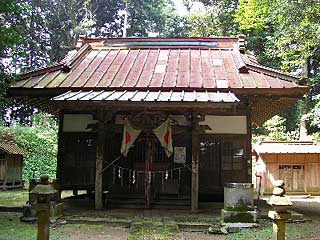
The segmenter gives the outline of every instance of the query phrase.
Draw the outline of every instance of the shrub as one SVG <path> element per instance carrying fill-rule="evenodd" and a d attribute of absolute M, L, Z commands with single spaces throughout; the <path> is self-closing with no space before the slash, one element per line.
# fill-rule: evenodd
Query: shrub
<path fill-rule="evenodd" d="M 57 126 L 55 125 L 50 127 L 46 126 L 34 126 L 30 127 L 24 126 L 18 126 L 14 128 L 4 127 L 0 127 L 0 139 L 10 139 L 14 138 L 14 142 L 19 146 L 24 149 L 27 153 L 24 157 L 23 178 L 25 181 L 33 177 L 33 169 L 35 178 L 39 178 L 41 174 L 48 174 L 52 178 L 56 178 L 56 170 L 57 148 Z"/>

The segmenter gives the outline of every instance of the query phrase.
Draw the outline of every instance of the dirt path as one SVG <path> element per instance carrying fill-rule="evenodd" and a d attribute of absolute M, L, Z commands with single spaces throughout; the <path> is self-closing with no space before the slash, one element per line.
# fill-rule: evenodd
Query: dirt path
<path fill-rule="evenodd" d="M 118 227 L 105 227 L 105 230 L 100 229 L 86 229 L 74 227 L 65 227 L 64 231 L 68 236 L 64 240 L 127 240 L 129 235 L 129 229 L 122 228 Z M 202 233 L 192 232 L 182 232 L 172 240 L 225 240 L 225 237 L 222 235 L 207 235 Z M 142 235 L 141 238 L 142 240 Z"/>
<path fill-rule="evenodd" d="M 109 227 L 105 226 L 107 227 L 94 229 L 95 228 L 89 229 L 80 228 L 74 227 L 67 227 L 63 230 L 67 233 L 68 236 L 64 239 L 69 240 L 127 240 L 129 235 L 129 230 L 124 228 L 113 227 Z"/>
<path fill-rule="evenodd" d="M 181 234 L 181 240 L 225 240 L 225 236 L 221 235 L 213 235 L 209 234 L 209 235 L 201 233 L 191 232 L 185 232 Z"/>

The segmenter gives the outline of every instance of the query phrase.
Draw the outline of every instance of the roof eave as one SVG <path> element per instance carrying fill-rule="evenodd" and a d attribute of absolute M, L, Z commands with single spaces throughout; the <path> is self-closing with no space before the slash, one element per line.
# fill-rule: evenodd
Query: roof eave
<path fill-rule="evenodd" d="M 191 88 L 177 87 L 173 89 L 171 88 L 150 88 L 146 87 L 137 89 L 137 90 L 148 91 L 146 90 L 159 91 L 159 90 L 166 91 L 203 91 L 214 92 L 218 91 L 225 92 L 232 92 L 236 94 L 251 95 L 267 95 L 272 94 L 284 96 L 292 96 L 301 97 L 310 90 L 310 86 L 299 86 L 292 88 Z M 69 88 L 68 87 L 62 88 L 63 87 L 57 88 L 32 88 L 16 87 L 12 87 L 8 89 L 9 95 L 13 96 L 43 96 L 59 94 L 70 90 L 75 91 L 85 90 L 88 91 L 93 90 L 97 91 L 102 90 L 132 90 L 132 88 L 127 88 L 123 87 L 119 88 L 110 88 L 112 87 L 104 88 L 103 87 L 97 88 L 98 87 L 90 88 L 77 87 Z"/>

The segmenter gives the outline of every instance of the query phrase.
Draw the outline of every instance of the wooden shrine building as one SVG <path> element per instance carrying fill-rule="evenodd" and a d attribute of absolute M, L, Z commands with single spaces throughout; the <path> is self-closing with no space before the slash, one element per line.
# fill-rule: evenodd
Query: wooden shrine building
<path fill-rule="evenodd" d="M 22 171 L 23 169 L 23 157 L 26 153 L 25 151 L 16 145 L 12 143 L 4 142 L 0 142 L 0 189 L 11 189 L 16 188 L 23 187 Z"/>
<path fill-rule="evenodd" d="M 110 199 L 114 196 L 144 196 L 148 207 L 163 197 L 189 198 L 192 210 L 197 209 L 200 201 L 223 195 L 223 187 L 225 182 L 251 182 L 251 123 L 260 124 L 291 105 L 309 89 L 305 86 L 299 86 L 297 77 L 260 65 L 252 55 L 245 54 L 244 38 L 93 38 L 81 37 L 75 50 L 69 53 L 64 60 L 56 64 L 24 74 L 10 89 L 11 95 L 22 102 L 59 116 L 60 120 L 57 172 L 57 179 L 60 189 L 86 189 L 95 191 L 95 205 L 97 209 L 102 208 L 103 200 L 103 193 L 107 192 Z M 169 123 L 163 139 L 154 133 L 166 122 Z M 132 144 L 125 155 L 121 150 L 124 143 Z M 162 139 L 168 143 L 167 148 L 163 147 Z"/>
<path fill-rule="evenodd" d="M 253 154 L 256 158 L 256 176 L 261 176 L 261 187 L 260 192 L 263 194 L 272 194 L 274 180 L 280 179 L 284 180 L 286 187 L 286 192 L 289 194 L 305 194 L 320 195 L 320 146 L 312 141 L 262 141 L 253 145 Z M 260 179 L 257 179 L 258 187 Z"/>

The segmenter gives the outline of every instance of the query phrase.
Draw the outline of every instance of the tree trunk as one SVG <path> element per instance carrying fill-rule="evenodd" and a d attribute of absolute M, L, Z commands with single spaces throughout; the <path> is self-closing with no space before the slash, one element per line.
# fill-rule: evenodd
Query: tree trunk
<path fill-rule="evenodd" d="M 307 124 L 306 119 L 306 115 L 308 111 L 308 98 L 307 93 L 304 97 L 302 107 L 301 105 L 300 112 L 300 127 L 299 136 L 299 140 L 306 140 L 308 139 Z M 307 80 L 310 74 L 309 62 L 309 58 L 307 58 L 305 62 L 303 77 L 303 79 Z"/>
<path fill-rule="evenodd" d="M 128 17 L 128 0 L 126 0 L 125 3 L 124 23 L 123 30 L 123 36 L 124 38 L 127 37 L 127 33 Z"/>
<path fill-rule="evenodd" d="M 306 140 L 308 139 L 307 124 L 306 120 L 307 108 L 307 96 L 308 95 L 304 96 L 303 102 L 300 111 L 301 118 L 300 116 L 300 127 L 299 136 L 299 140 Z"/>

